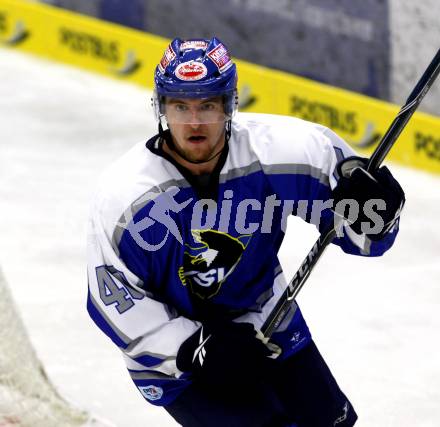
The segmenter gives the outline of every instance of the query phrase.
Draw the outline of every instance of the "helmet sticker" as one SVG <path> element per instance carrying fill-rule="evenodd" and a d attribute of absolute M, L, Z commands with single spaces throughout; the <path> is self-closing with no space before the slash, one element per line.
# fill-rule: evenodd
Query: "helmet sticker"
<path fill-rule="evenodd" d="M 166 68 L 170 63 L 172 61 L 176 58 L 176 55 L 171 45 L 169 45 L 164 54 L 159 64 L 159 68 L 162 74 L 164 73 Z"/>
<path fill-rule="evenodd" d="M 212 50 L 208 53 L 208 57 L 215 63 L 221 73 L 225 71 L 232 65 L 232 61 L 225 46 L 222 44 L 220 44 L 217 46 Z"/>
<path fill-rule="evenodd" d="M 188 61 L 190 62 L 185 62 L 181 64 L 176 68 L 175 73 L 176 77 L 184 81 L 195 81 L 199 80 L 203 78 L 207 75 L 207 68 L 203 63 L 194 61 Z"/>
<path fill-rule="evenodd" d="M 202 49 L 206 50 L 208 44 L 206 41 L 202 40 L 192 40 L 184 42 L 180 46 L 180 50 L 182 51 L 190 49 Z"/>
<path fill-rule="evenodd" d="M 237 82 L 237 71 L 232 58 L 225 45 L 218 39 L 214 37 L 210 41 L 202 38 L 183 40 L 179 38 L 174 39 L 166 49 L 160 62 L 156 67 L 154 75 L 154 86 L 159 101 L 164 97 L 178 98 L 179 96 L 193 98 L 207 98 L 227 95 L 227 99 L 224 102 L 224 113 L 230 117 L 236 111 L 235 93 Z M 158 102 L 160 112 L 162 115 L 162 103 Z"/>

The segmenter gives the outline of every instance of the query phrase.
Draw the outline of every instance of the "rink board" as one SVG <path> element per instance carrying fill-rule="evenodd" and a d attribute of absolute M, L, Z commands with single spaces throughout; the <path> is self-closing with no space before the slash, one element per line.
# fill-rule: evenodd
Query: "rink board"
<path fill-rule="evenodd" d="M 97 72 L 118 79 L 132 82 L 151 88 L 154 69 L 169 41 L 160 37 L 45 5 L 26 1 L 0 0 L 0 44 Z M 331 128 L 346 140 L 362 154 L 370 153 L 395 116 L 399 108 L 395 105 L 275 70 L 237 60 L 239 72 L 240 110 L 245 111 L 292 115 L 323 124 Z M 440 118 L 417 112 L 407 126 L 398 142 L 389 155 L 389 159 L 405 165 L 440 174 Z"/>

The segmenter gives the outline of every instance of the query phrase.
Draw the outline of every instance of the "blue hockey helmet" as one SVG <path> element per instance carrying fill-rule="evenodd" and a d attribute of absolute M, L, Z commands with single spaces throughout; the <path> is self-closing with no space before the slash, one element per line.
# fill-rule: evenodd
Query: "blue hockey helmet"
<path fill-rule="evenodd" d="M 236 111 L 238 106 L 236 65 L 232 60 L 226 46 L 218 39 L 214 37 L 210 40 L 204 39 L 195 39 L 183 40 L 175 38 L 167 48 L 155 71 L 154 78 L 155 88 L 153 96 L 153 105 L 156 116 L 159 121 L 165 116 L 165 98 L 208 98 L 221 96 L 223 100 L 225 121 L 231 120 Z"/>

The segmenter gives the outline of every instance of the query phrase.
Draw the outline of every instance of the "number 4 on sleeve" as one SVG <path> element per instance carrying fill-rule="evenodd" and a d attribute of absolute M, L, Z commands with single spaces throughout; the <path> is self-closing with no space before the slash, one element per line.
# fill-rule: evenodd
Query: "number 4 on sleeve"
<path fill-rule="evenodd" d="M 140 300 L 144 298 L 143 294 L 133 289 L 128 283 L 123 273 L 117 270 L 112 266 L 100 266 L 96 268 L 96 272 L 100 298 L 106 306 L 116 304 L 115 308 L 121 314 L 127 311 L 134 306 L 133 299 Z"/>

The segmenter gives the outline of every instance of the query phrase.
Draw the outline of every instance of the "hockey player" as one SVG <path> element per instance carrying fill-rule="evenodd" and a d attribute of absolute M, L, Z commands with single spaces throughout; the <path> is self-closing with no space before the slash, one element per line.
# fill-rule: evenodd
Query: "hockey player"
<path fill-rule="evenodd" d="M 88 312 L 97 325 L 122 351 L 131 379 L 148 402 L 164 407 L 182 426 L 297 427 L 353 426 L 357 417 L 352 405 L 340 389 L 312 339 L 299 307 L 295 303 L 267 344 L 260 339 L 260 329 L 286 285 L 277 254 L 284 236 L 286 216 L 293 213 L 321 228 L 336 217 L 330 208 L 346 199 L 358 202 L 362 210 L 356 218 L 347 218 L 335 243 L 351 255 L 380 256 L 392 245 L 397 234 L 399 213 L 404 201 L 404 192 L 385 166 L 372 176 L 363 169 L 364 162 L 337 135 L 323 126 L 290 117 L 237 113 L 237 69 L 223 43 L 215 38 L 210 40 L 173 40 L 155 71 L 153 104 L 159 123 L 159 132 L 145 143 L 137 144 L 103 173 L 92 205 L 88 247 L 89 279 Z M 374 210 L 377 225 L 362 208 L 369 199 L 381 199 L 387 208 Z M 341 169 L 353 164 L 350 173 L 341 174 Z M 323 209 L 317 214 L 314 208 L 319 200 Z"/>

